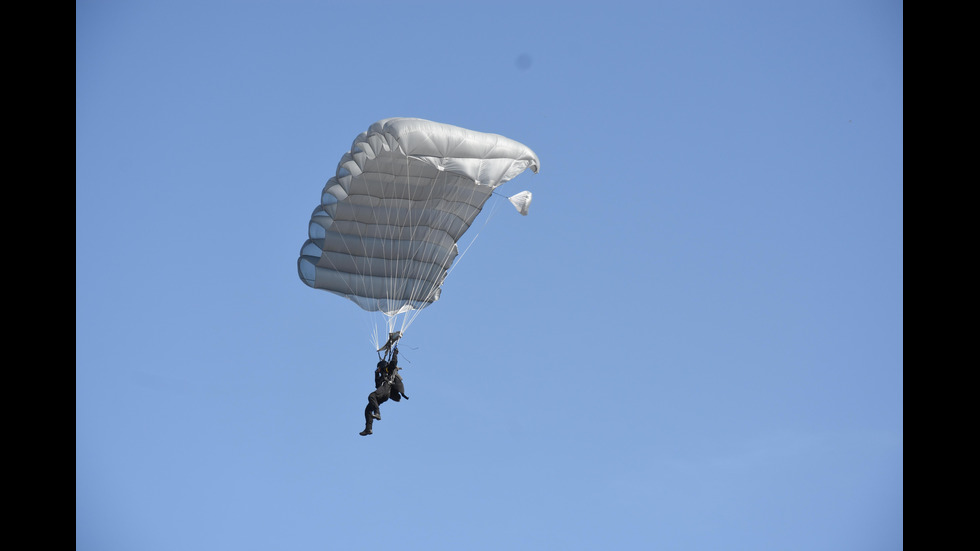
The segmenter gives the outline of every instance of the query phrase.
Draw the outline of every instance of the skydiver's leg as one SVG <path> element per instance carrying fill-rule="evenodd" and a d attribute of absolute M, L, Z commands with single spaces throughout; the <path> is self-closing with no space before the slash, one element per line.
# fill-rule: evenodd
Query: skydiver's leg
<path fill-rule="evenodd" d="M 364 412 L 365 418 L 365 429 L 359 434 L 363 436 L 372 434 L 373 419 L 372 415 L 373 411 L 370 402 L 366 407 Z"/>
<path fill-rule="evenodd" d="M 404 384 L 402 379 L 400 375 L 396 375 L 394 381 L 392 385 L 392 389 L 395 393 L 395 395 L 399 395 L 406 399 L 410 399 L 405 393 Z"/>
<path fill-rule="evenodd" d="M 377 393 L 373 392 L 368 396 L 368 403 L 364 410 L 365 420 L 365 429 L 359 434 L 363 436 L 372 434 L 373 422 L 376 419 L 380 420 L 380 410 L 376 394 Z"/>
<path fill-rule="evenodd" d="M 368 407 L 371 413 L 371 415 L 374 419 L 381 420 L 380 409 L 380 403 L 385 400 L 379 400 L 379 398 L 376 391 L 369 394 L 368 401 Z"/>

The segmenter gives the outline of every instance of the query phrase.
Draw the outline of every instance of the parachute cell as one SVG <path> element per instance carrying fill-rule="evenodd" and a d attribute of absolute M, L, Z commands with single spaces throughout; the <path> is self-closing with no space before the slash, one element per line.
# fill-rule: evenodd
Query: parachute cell
<path fill-rule="evenodd" d="M 484 133 L 420 119 L 392 118 L 379 121 L 355 139 L 338 164 L 336 174 L 324 185 L 320 205 L 313 211 L 309 226 L 309 239 L 303 244 L 298 261 L 299 278 L 309 286 L 343 296 L 367 311 L 378 311 L 389 317 L 420 309 L 439 299 L 442 284 L 458 252 L 457 242 L 474 221 L 495 188 L 529 169 L 538 173 L 539 160 L 532 150 L 520 143 L 500 135 Z M 530 193 L 512 202 L 525 215 Z"/>

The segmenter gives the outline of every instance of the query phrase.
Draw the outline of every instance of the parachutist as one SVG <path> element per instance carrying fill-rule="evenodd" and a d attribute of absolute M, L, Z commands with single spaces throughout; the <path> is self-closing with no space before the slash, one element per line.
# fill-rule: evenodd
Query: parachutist
<path fill-rule="evenodd" d="M 373 420 L 381 420 L 380 409 L 380 404 L 388 400 L 389 398 L 397 402 L 403 397 L 408 399 L 404 392 L 404 383 L 398 372 L 402 369 L 397 366 L 398 350 L 395 346 L 390 362 L 382 359 L 378 362 L 375 373 L 375 390 L 368 395 L 368 403 L 365 409 L 365 429 L 358 434 L 364 436 L 372 434 Z"/>

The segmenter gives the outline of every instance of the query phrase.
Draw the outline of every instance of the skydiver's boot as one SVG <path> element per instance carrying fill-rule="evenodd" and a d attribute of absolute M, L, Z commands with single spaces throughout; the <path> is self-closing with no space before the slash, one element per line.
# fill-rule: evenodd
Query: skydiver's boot
<path fill-rule="evenodd" d="M 377 411 L 373 412 L 372 411 L 371 415 L 374 419 L 379 420 L 381 420 L 380 410 Z"/>
<path fill-rule="evenodd" d="M 373 413 L 366 409 L 365 412 L 365 429 L 359 433 L 362 436 L 372 435 L 373 420 Z"/>

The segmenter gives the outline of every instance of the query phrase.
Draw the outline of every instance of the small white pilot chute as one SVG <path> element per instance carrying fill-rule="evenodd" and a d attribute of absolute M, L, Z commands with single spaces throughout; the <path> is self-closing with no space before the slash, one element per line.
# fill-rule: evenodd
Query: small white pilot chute
<path fill-rule="evenodd" d="M 528 213 L 532 198 L 532 193 L 529 191 L 523 191 L 508 198 L 508 199 L 512 205 L 516 208 L 521 215 L 526 216 Z"/>

